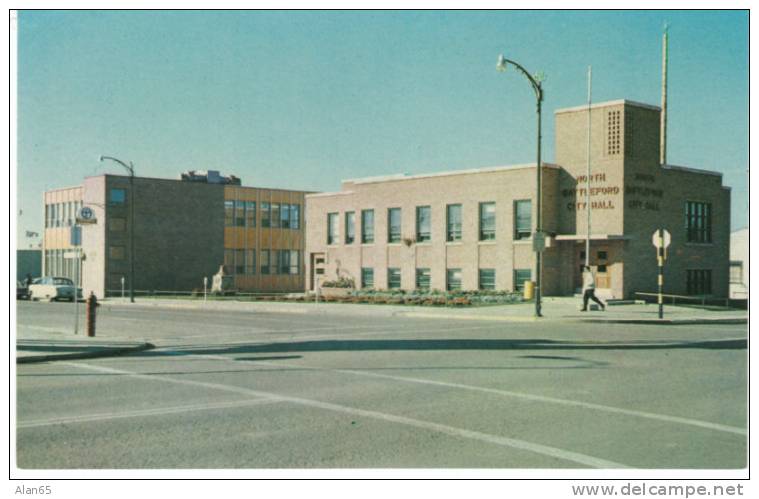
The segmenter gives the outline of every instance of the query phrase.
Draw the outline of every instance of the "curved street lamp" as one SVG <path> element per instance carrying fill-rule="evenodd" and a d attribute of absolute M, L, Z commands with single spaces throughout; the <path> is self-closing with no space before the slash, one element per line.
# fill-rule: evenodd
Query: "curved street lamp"
<path fill-rule="evenodd" d="M 99 159 L 101 163 L 105 160 L 110 160 L 116 162 L 127 170 L 129 174 L 130 184 L 130 267 L 130 302 L 134 304 L 134 282 L 135 268 L 134 245 L 134 222 L 135 224 L 134 213 L 135 198 L 134 187 L 134 167 L 131 162 L 127 165 L 125 162 L 113 157 L 101 155 Z"/>
<path fill-rule="evenodd" d="M 537 142 L 536 183 L 537 191 L 536 198 L 537 206 L 536 227 L 533 236 L 533 249 L 536 253 L 535 268 L 535 317 L 541 317 L 541 295 L 542 255 L 545 243 L 545 238 L 542 229 L 542 199 L 541 194 L 542 180 L 541 147 L 542 132 L 541 115 L 543 96 L 542 83 L 546 77 L 541 73 L 532 75 L 519 64 L 513 60 L 507 59 L 502 54 L 497 58 L 496 71 L 505 72 L 509 65 L 513 66 L 523 74 L 529 81 L 535 94 L 536 100 L 537 126 Z"/>

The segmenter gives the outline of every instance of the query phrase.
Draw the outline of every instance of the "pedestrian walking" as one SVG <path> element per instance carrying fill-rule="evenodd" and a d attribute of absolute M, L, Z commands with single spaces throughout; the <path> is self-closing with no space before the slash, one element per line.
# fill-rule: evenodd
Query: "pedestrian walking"
<path fill-rule="evenodd" d="M 595 277 L 589 266 L 583 266 L 582 278 L 583 284 L 583 307 L 580 311 L 587 312 L 588 301 L 591 299 L 599 305 L 602 311 L 605 311 L 605 304 L 600 301 L 595 295 Z"/>

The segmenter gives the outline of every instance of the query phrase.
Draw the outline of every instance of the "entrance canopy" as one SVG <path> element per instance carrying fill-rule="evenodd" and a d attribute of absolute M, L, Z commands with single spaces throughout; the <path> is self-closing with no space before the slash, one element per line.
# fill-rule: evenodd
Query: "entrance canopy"
<path fill-rule="evenodd" d="M 618 234 L 591 234 L 590 237 L 591 240 L 628 240 L 632 238 L 629 236 Z M 554 236 L 556 241 L 583 241 L 587 239 L 587 234 L 562 234 Z"/>

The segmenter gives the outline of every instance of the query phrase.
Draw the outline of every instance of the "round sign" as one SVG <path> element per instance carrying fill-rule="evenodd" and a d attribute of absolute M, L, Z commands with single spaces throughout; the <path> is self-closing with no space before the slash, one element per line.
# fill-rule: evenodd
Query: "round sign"
<path fill-rule="evenodd" d="M 671 241 L 671 236 L 669 232 L 665 229 L 662 230 L 663 234 L 661 240 L 660 239 L 659 230 L 657 230 L 653 233 L 652 240 L 653 245 L 657 248 L 662 247 L 662 241 L 663 243 L 663 247 L 666 248 L 670 245 Z"/>
<path fill-rule="evenodd" d="M 80 218 L 84 220 L 90 220 L 94 218 L 94 214 L 93 210 L 89 207 L 85 206 L 80 209 L 79 214 L 79 218 Z"/>

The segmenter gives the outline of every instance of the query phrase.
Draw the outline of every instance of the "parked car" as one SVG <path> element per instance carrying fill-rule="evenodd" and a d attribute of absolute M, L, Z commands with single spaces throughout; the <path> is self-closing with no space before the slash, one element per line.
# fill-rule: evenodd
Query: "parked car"
<path fill-rule="evenodd" d="M 25 281 L 17 281 L 17 300 L 24 300 L 29 298 L 28 293 L 28 287 L 25 283 Z"/>
<path fill-rule="evenodd" d="M 28 293 L 29 299 L 35 301 L 43 299 L 51 301 L 64 299 L 65 300 L 74 301 L 75 286 L 71 279 L 64 277 L 42 277 L 34 280 L 28 289 Z M 77 288 L 77 293 L 80 300 L 82 296 L 81 288 Z"/>

